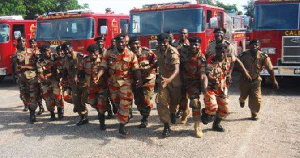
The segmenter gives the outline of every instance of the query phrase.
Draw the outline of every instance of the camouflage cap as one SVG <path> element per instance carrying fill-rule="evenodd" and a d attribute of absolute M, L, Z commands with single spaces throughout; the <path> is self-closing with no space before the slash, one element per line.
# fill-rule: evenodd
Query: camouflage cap
<path fill-rule="evenodd" d="M 72 44 L 71 43 L 67 41 L 68 42 L 64 42 L 61 46 L 61 49 L 63 50 L 67 50 L 69 47 L 72 47 Z"/>
<path fill-rule="evenodd" d="M 106 40 L 104 36 L 101 36 L 94 38 L 94 41 L 105 41 Z"/>
<path fill-rule="evenodd" d="M 93 53 L 91 52 L 96 52 L 98 49 L 97 45 L 95 44 L 90 44 L 87 49 L 88 52 Z"/>
<path fill-rule="evenodd" d="M 140 41 L 140 38 L 136 36 L 132 37 L 130 37 L 129 44 L 130 44 L 136 41 Z"/>
<path fill-rule="evenodd" d="M 122 33 L 121 33 L 115 37 L 115 40 L 118 41 L 124 40 L 126 35 Z"/>
<path fill-rule="evenodd" d="M 161 33 L 160 35 L 159 33 L 157 40 L 160 41 L 168 41 L 169 39 L 169 34 L 165 33 Z"/>
<path fill-rule="evenodd" d="M 214 31 L 214 33 L 221 31 L 225 33 L 226 33 L 226 29 L 224 28 L 216 28 Z"/>
<path fill-rule="evenodd" d="M 201 38 L 199 37 L 189 37 L 188 39 L 190 43 L 201 43 Z"/>

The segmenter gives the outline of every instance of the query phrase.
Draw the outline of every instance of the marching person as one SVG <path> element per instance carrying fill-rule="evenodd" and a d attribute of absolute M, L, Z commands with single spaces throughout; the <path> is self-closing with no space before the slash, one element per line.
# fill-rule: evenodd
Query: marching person
<path fill-rule="evenodd" d="M 200 124 L 201 122 L 201 108 L 200 97 L 201 91 L 205 91 L 205 89 L 207 86 L 207 78 L 205 73 L 206 63 L 204 54 L 202 54 L 201 49 L 201 38 L 197 37 L 190 37 L 189 40 L 190 45 L 189 47 L 182 50 L 186 55 L 185 60 L 181 61 L 182 67 L 182 73 L 184 78 L 183 87 L 186 87 L 186 91 L 188 99 L 190 100 L 189 105 L 192 109 L 192 115 L 195 122 L 194 127 L 195 134 L 197 138 L 201 138 L 203 134 L 201 128 Z"/>
<path fill-rule="evenodd" d="M 239 57 L 241 61 L 242 62 L 249 73 L 252 79 L 250 82 L 245 75 L 241 75 L 240 78 L 240 92 L 241 92 L 239 100 L 240 101 L 240 105 L 242 108 L 245 106 L 245 102 L 248 96 L 249 96 L 248 105 L 251 111 L 251 119 L 253 120 L 257 120 L 258 118 L 257 116 L 259 112 L 261 105 L 261 82 L 262 80 L 260 76 L 260 72 L 262 71 L 263 67 L 264 66 L 268 71 L 270 75 L 273 82 L 274 88 L 279 89 L 278 83 L 275 77 L 273 67 L 269 57 L 265 54 L 264 54 L 259 50 L 260 48 L 260 44 L 258 40 L 254 39 L 250 42 L 250 49 L 242 53 Z"/>
<path fill-rule="evenodd" d="M 59 119 L 63 118 L 63 111 L 64 105 L 62 97 L 62 90 L 60 84 L 59 76 L 57 75 L 57 71 L 55 65 L 55 60 L 52 54 L 51 55 L 50 45 L 45 44 L 47 45 L 44 45 L 40 46 L 40 52 L 42 53 L 42 57 L 37 63 L 38 74 L 41 80 L 41 87 L 43 95 L 43 97 L 46 103 L 47 109 L 50 113 L 50 117 L 51 121 L 52 121 L 56 120 L 55 113 L 55 106 L 57 107 L 58 115 Z"/>
<path fill-rule="evenodd" d="M 16 57 L 16 69 L 18 76 L 19 80 L 20 92 L 20 96 L 24 103 L 30 111 L 30 122 L 32 123 L 36 122 L 36 120 L 35 111 L 38 106 L 38 95 L 39 97 L 38 90 L 38 86 L 36 70 L 36 59 L 34 54 L 31 50 L 26 48 L 25 38 L 21 37 L 16 41 L 18 41 Z"/>
<path fill-rule="evenodd" d="M 227 116 L 228 112 L 228 90 L 227 86 L 228 82 L 226 76 L 230 73 L 231 69 L 232 63 L 236 62 L 242 70 L 248 81 L 251 81 L 252 79 L 248 72 L 243 65 L 241 61 L 234 56 L 228 57 L 227 53 L 228 49 L 228 45 L 221 43 L 215 47 L 216 53 L 212 54 L 207 58 L 206 63 L 206 73 L 208 80 L 208 86 L 204 93 L 204 97 L 205 107 L 202 111 L 202 115 L 201 117 L 203 124 L 207 124 L 214 120 L 213 126 L 213 130 L 220 132 L 225 132 L 224 128 L 219 123 Z"/>
<path fill-rule="evenodd" d="M 43 106 L 42 104 L 43 94 L 41 88 L 41 82 L 39 76 L 37 76 L 38 84 L 38 92 L 37 92 L 39 95 L 37 99 L 38 99 L 37 102 L 38 102 L 39 110 L 37 113 L 37 115 L 40 115 L 45 111 Z M 30 40 L 29 38 L 29 43 L 31 51 L 33 52 L 36 58 L 35 61 L 37 61 L 41 58 L 41 54 L 37 46 L 36 40 L 32 38 Z M 36 73 L 38 73 L 37 71 Z"/>
<path fill-rule="evenodd" d="M 181 93 L 181 83 L 179 73 L 179 69 L 180 59 L 179 54 L 176 48 L 172 47 L 169 43 L 169 37 L 167 33 L 162 33 L 158 35 L 158 48 L 156 51 L 157 58 L 159 70 L 158 78 L 158 82 L 159 86 L 156 100 L 158 113 L 160 120 L 164 125 L 164 129 L 162 134 L 163 138 L 170 136 L 171 128 L 170 129 L 171 114 L 174 115 L 178 106 L 179 106 Z"/>
<path fill-rule="evenodd" d="M 79 126 L 85 124 L 89 122 L 87 115 L 88 117 L 88 112 L 86 108 L 85 103 L 87 103 L 87 92 L 85 82 L 85 76 L 82 70 L 80 72 L 78 68 L 83 59 L 83 55 L 73 50 L 73 48 L 70 42 L 66 42 L 62 44 L 62 50 L 66 53 L 66 58 L 65 56 L 66 61 L 64 64 L 66 67 L 67 72 L 71 84 L 72 94 L 72 100 L 74 104 L 74 108 L 73 111 L 78 113 L 80 117 L 80 118 L 79 122 L 75 125 Z"/>
<path fill-rule="evenodd" d="M 142 77 L 142 86 L 137 88 L 135 84 L 132 85 L 132 90 L 134 94 L 134 99 L 140 113 L 143 117 L 141 120 L 141 125 L 140 123 L 139 128 L 146 128 L 148 124 L 148 118 L 153 107 L 152 99 L 154 94 L 155 81 L 156 77 L 156 73 L 157 61 L 156 56 L 152 51 L 145 47 L 141 47 L 140 40 L 138 37 L 131 37 L 129 41 L 129 45 L 132 52 L 136 54 L 139 66 L 141 71 Z"/>
<path fill-rule="evenodd" d="M 115 37 L 117 45 L 116 49 L 110 50 L 105 54 L 101 63 L 101 68 L 95 80 L 96 83 L 101 78 L 106 70 L 109 72 L 109 80 L 108 78 L 110 95 L 113 102 L 118 108 L 117 118 L 120 123 L 119 126 L 119 133 L 126 136 L 128 133 L 125 128 L 125 126 L 129 120 L 129 110 L 132 104 L 133 97 L 133 93 L 131 87 L 133 79 L 133 75 L 136 77 L 137 81 L 136 80 L 137 87 L 141 86 L 141 75 L 136 55 L 127 48 L 125 36 L 124 34 L 120 34 L 116 37 Z"/>

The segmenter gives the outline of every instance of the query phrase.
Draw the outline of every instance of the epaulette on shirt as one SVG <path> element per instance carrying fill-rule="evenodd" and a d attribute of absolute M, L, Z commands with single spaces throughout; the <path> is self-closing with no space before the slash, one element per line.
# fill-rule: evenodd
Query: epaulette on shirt
<path fill-rule="evenodd" d="M 149 51 L 150 49 L 146 47 L 142 47 L 142 50 L 145 50 Z"/>
<path fill-rule="evenodd" d="M 172 50 L 171 53 L 173 54 L 177 52 L 177 49 L 171 46 L 170 49 Z"/>

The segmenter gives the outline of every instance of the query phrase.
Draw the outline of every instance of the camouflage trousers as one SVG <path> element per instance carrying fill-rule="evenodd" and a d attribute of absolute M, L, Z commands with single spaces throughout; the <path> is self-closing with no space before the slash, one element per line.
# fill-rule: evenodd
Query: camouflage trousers
<path fill-rule="evenodd" d="M 116 87 L 111 85 L 109 85 L 109 88 L 110 96 L 114 105 L 118 108 L 117 117 L 118 121 L 123 124 L 127 124 L 128 123 L 129 115 L 129 110 L 132 104 L 133 96 L 132 88 L 130 83 L 126 83 L 120 87 Z"/>
<path fill-rule="evenodd" d="M 184 83 L 184 88 L 185 86 L 186 91 L 185 95 L 187 99 L 190 99 L 190 101 L 189 105 L 192 109 L 192 115 L 194 120 L 196 121 L 200 120 L 201 116 L 201 107 L 200 96 L 201 92 L 200 87 L 201 85 L 199 80 L 189 80 Z"/>
<path fill-rule="evenodd" d="M 46 103 L 47 109 L 49 111 L 54 111 L 56 105 L 59 108 L 64 108 L 64 104 L 62 96 L 62 88 L 59 82 L 55 81 L 51 81 L 47 82 L 42 82 L 41 84 L 42 94 L 43 92 L 43 97 Z"/>
<path fill-rule="evenodd" d="M 150 115 L 151 109 L 153 109 L 153 104 L 152 99 L 154 95 L 155 79 L 154 77 L 153 79 L 147 80 L 145 80 L 142 87 L 136 88 L 136 87 L 133 83 L 132 88 L 132 90 L 134 94 L 134 99 L 138 109 L 141 115 L 147 117 Z"/>
<path fill-rule="evenodd" d="M 217 114 L 219 118 L 223 119 L 224 118 L 227 116 L 229 110 L 228 107 L 228 94 L 227 96 L 228 89 L 226 88 L 222 91 L 221 89 L 215 90 L 208 88 L 206 93 L 204 95 L 205 109 L 205 113 L 209 115 L 215 115 Z"/>
<path fill-rule="evenodd" d="M 87 88 L 83 86 L 74 84 L 72 86 L 72 100 L 74 104 L 74 108 L 73 110 L 74 112 L 78 112 L 79 115 L 83 115 L 87 113 L 88 112 L 86 106 L 87 101 L 88 97 Z"/>
<path fill-rule="evenodd" d="M 69 79 L 63 80 L 62 85 L 62 89 L 63 97 L 64 101 L 65 101 L 72 104 L 73 103 L 72 96 L 72 84 L 71 79 L 67 78 Z"/>
<path fill-rule="evenodd" d="M 159 117 L 161 122 L 164 123 L 169 123 L 171 118 L 170 117 L 170 113 L 174 113 L 176 112 L 176 108 L 179 106 L 181 97 L 181 85 L 176 87 L 173 87 L 172 84 L 168 84 L 164 89 L 160 88 L 159 89 L 156 98 L 157 108 Z"/>
<path fill-rule="evenodd" d="M 25 76 L 23 76 L 19 78 L 19 79 L 20 97 L 24 104 L 24 105 L 28 106 L 30 110 L 36 110 L 36 109 L 38 106 L 38 96 L 41 94 L 38 94 L 38 85 L 37 78 L 35 77 L 30 79 L 26 79 Z"/>
<path fill-rule="evenodd" d="M 92 107 L 97 109 L 98 110 L 100 114 L 104 114 L 108 109 L 108 89 L 107 85 L 101 85 L 99 86 L 90 87 L 86 90 L 88 90 L 88 101 Z"/>

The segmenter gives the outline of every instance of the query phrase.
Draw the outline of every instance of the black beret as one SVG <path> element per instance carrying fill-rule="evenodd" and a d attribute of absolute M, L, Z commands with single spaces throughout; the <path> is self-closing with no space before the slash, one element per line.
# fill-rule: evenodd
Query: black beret
<path fill-rule="evenodd" d="M 136 41 L 140 41 L 140 38 L 135 36 L 134 37 L 130 37 L 129 44 L 130 44 Z"/>
<path fill-rule="evenodd" d="M 98 46 L 95 44 L 90 44 L 87 49 L 87 51 L 91 53 L 92 52 L 96 52 L 98 50 Z"/>
<path fill-rule="evenodd" d="M 43 52 L 44 52 L 48 49 L 50 49 L 50 45 L 49 44 L 45 44 L 40 46 L 39 47 L 40 51 Z"/>
<path fill-rule="evenodd" d="M 165 33 L 161 33 L 160 35 L 159 33 L 157 40 L 160 41 L 166 41 L 167 40 L 168 42 L 169 38 L 169 34 Z"/>
<path fill-rule="evenodd" d="M 29 39 L 30 44 L 31 42 L 35 42 L 37 41 L 33 38 Z"/>
<path fill-rule="evenodd" d="M 188 39 L 190 43 L 201 43 L 201 38 L 199 37 L 189 37 Z"/>
<path fill-rule="evenodd" d="M 251 45 L 254 44 L 258 44 L 259 42 L 259 40 L 258 39 L 254 39 L 252 40 L 251 40 L 249 44 Z"/>
<path fill-rule="evenodd" d="M 59 45 L 54 49 L 57 51 L 62 50 L 61 46 L 62 47 L 63 46 Z"/>
<path fill-rule="evenodd" d="M 68 41 L 66 42 L 64 42 L 61 47 L 62 50 L 66 50 L 70 47 L 72 47 L 72 44 Z"/>
<path fill-rule="evenodd" d="M 94 38 L 94 41 L 101 41 L 99 40 L 105 41 L 106 40 L 104 36 L 101 36 Z"/>
<path fill-rule="evenodd" d="M 226 29 L 224 28 L 216 28 L 214 31 L 214 33 L 221 31 L 224 31 L 222 32 L 226 33 Z"/>
<path fill-rule="evenodd" d="M 223 51 L 227 49 L 228 47 L 228 45 L 223 43 L 219 43 L 221 44 L 217 44 L 215 48 L 217 51 Z"/>
<path fill-rule="evenodd" d="M 115 40 L 118 41 L 125 39 L 125 36 L 127 36 L 123 33 L 121 33 L 115 37 Z"/>

